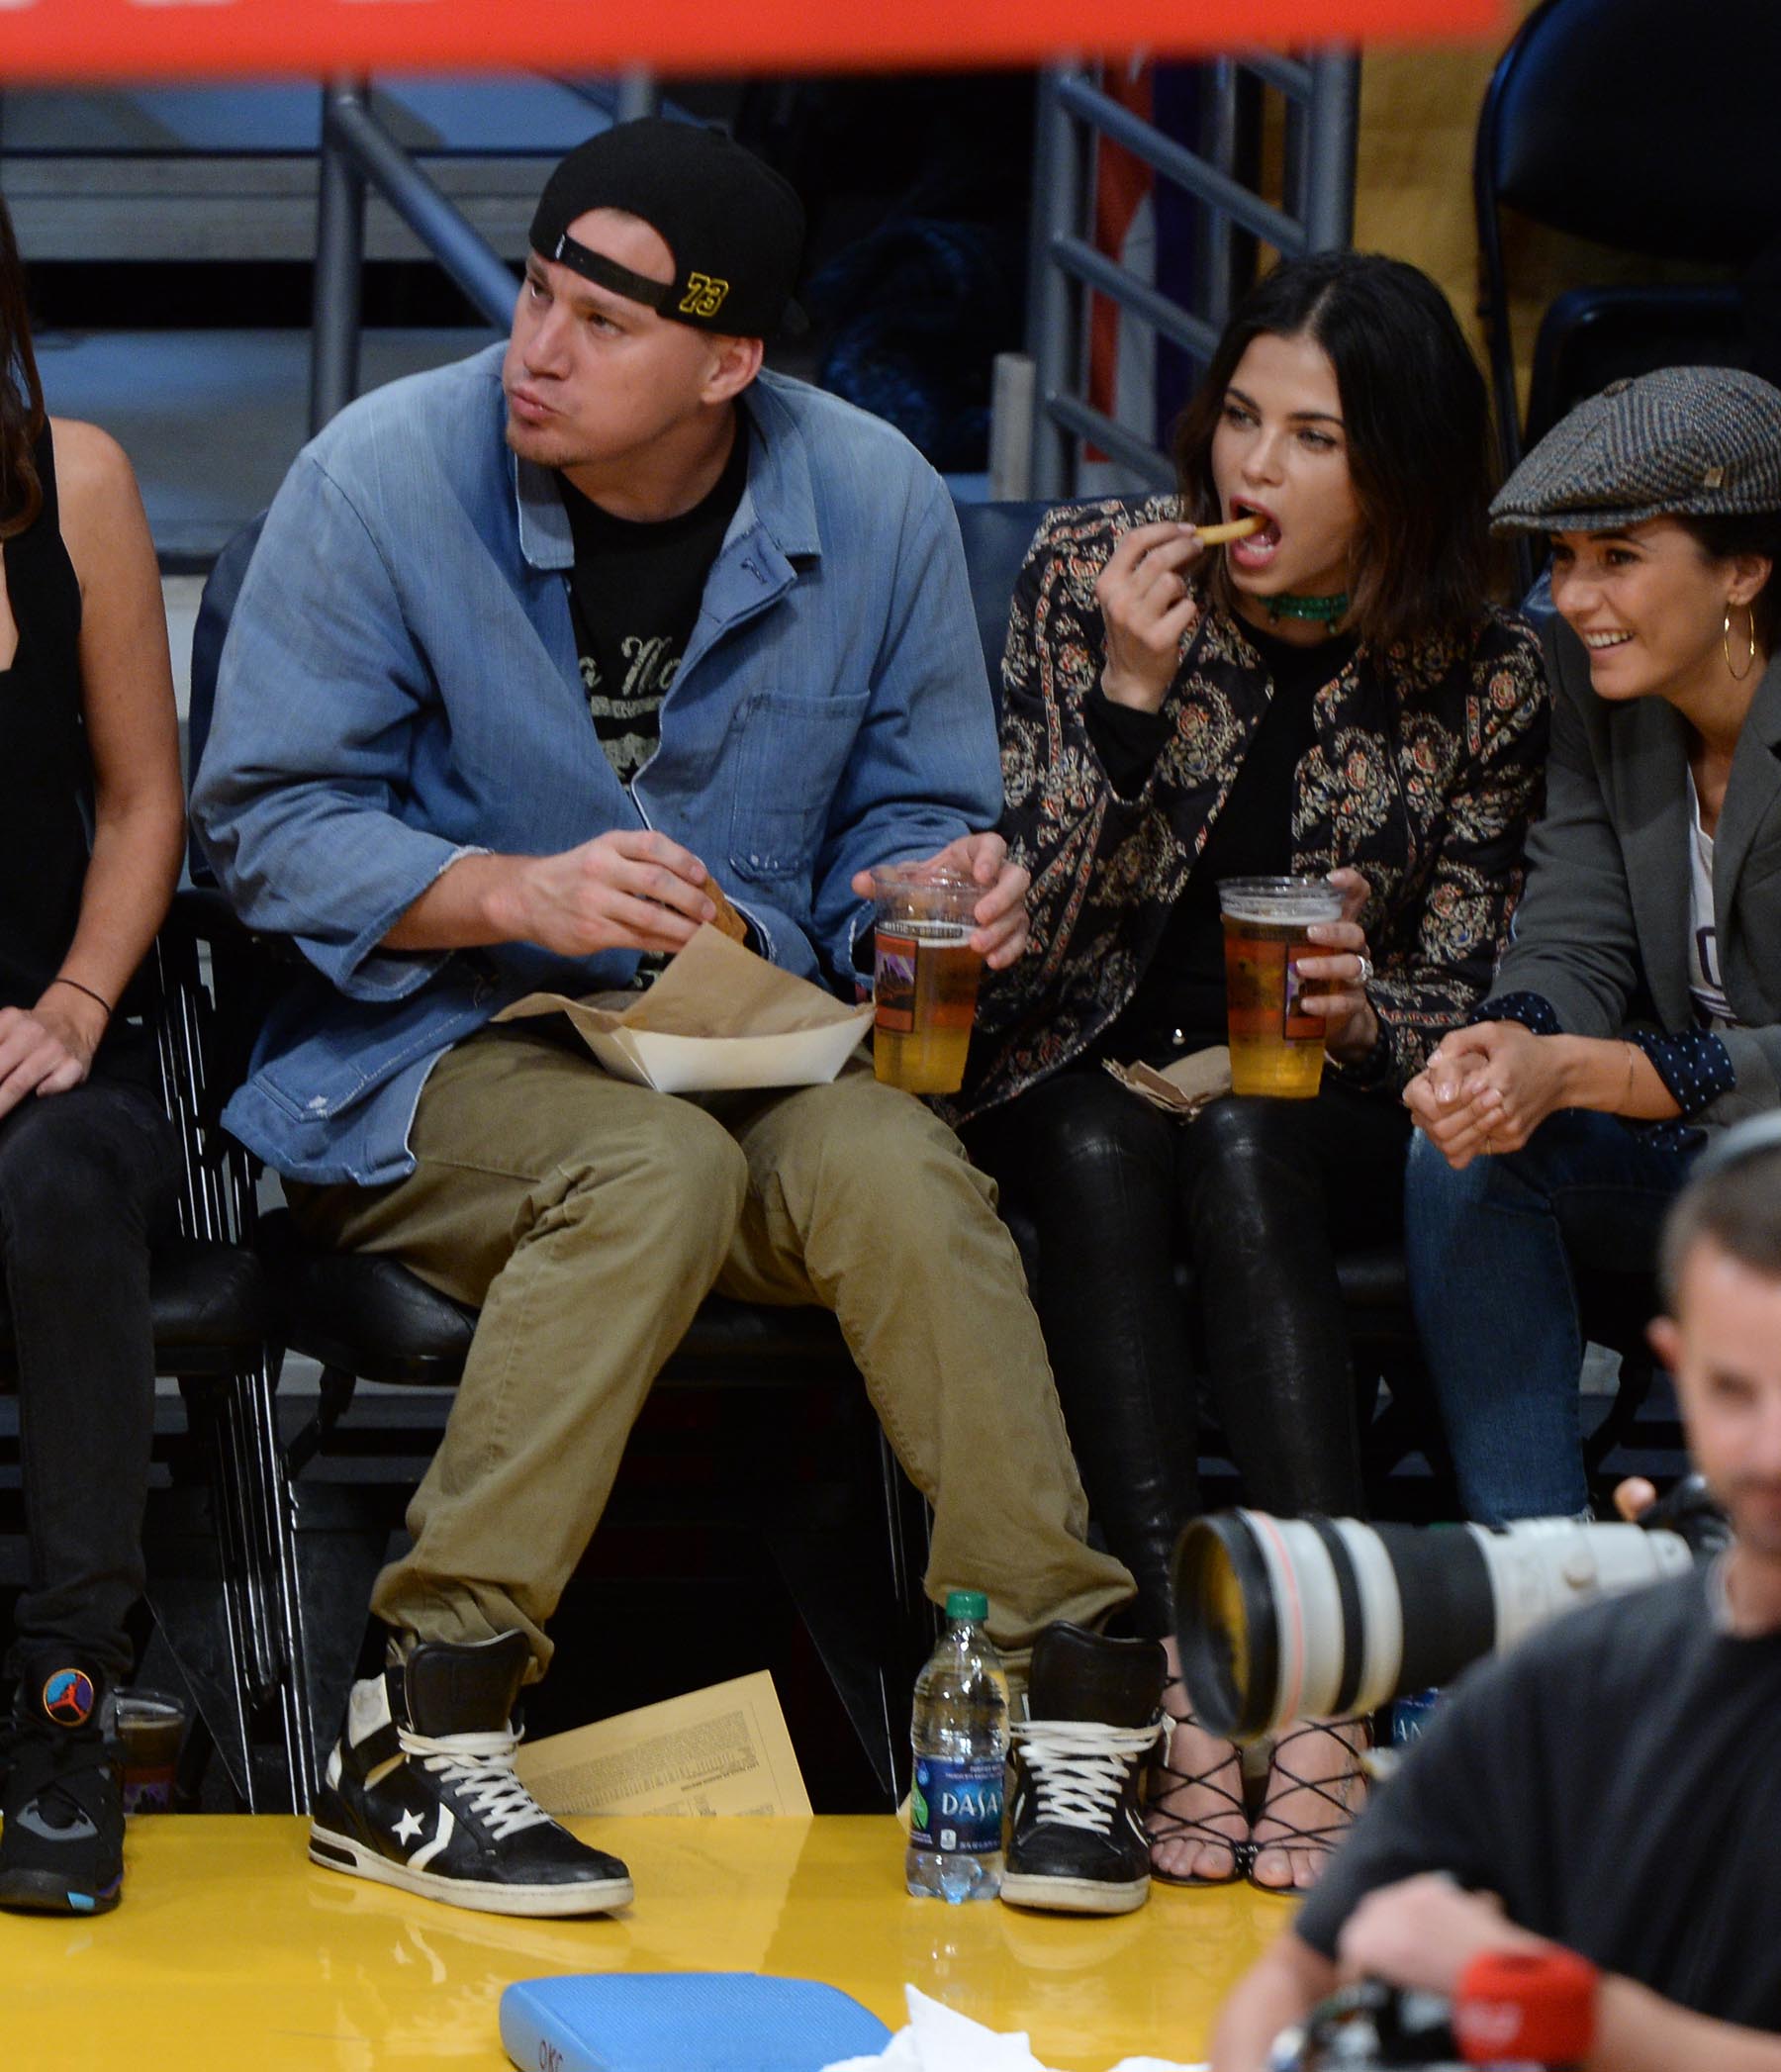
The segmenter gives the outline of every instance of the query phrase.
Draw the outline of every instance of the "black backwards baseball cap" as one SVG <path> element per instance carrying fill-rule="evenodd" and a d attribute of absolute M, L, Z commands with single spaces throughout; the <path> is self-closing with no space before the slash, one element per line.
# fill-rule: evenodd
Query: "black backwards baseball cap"
<path fill-rule="evenodd" d="M 565 155 L 545 184 L 530 227 L 529 243 L 541 257 L 567 266 L 601 287 L 693 328 L 749 338 L 802 329 L 802 314 L 792 301 L 805 235 L 803 207 L 790 183 L 720 130 L 658 117 L 620 124 L 586 141 Z M 588 210 L 622 210 L 648 223 L 668 243 L 677 272 L 670 282 L 655 281 L 582 245 L 569 235 L 569 226 Z"/>

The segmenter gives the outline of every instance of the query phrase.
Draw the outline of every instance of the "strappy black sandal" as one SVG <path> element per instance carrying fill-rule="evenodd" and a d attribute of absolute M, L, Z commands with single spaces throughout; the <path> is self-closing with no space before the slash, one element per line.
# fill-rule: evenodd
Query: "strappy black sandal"
<path fill-rule="evenodd" d="M 1247 1808 L 1241 1791 L 1241 1767 L 1237 1792 L 1215 1781 L 1235 1756 L 1235 1749 L 1204 1772 L 1190 1773 L 1173 1768 L 1163 1751 L 1154 1756 L 1147 1784 L 1146 1826 L 1151 1845 L 1151 1876 L 1165 1883 L 1184 1887 L 1215 1887 L 1235 1884 L 1247 1876 L 1253 1847 L 1247 1838 L 1238 1839 L 1211 1825 L 1209 1819 L 1175 1814 L 1164 1803 L 1177 1792 L 1197 1785 L 1226 1802 L 1248 1827 Z M 1158 1866 L 1155 1853 L 1157 1843 L 1178 1840 L 1214 1845 L 1231 1853 L 1232 1867 L 1228 1873 L 1216 1876 L 1172 1873 Z M 1169 1714 L 1169 1747 L 1175 1725 L 1200 1727 L 1200 1723 L 1190 1711 L 1182 1715 Z M 1171 1678 L 1166 1688 L 1185 1689 L 1181 1677 Z M 1218 1811 L 1210 1818 L 1223 1819 L 1225 1813 Z"/>
<path fill-rule="evenodd" d="M 1286 1897 L 1299 1897 L 1305 1889 L 1290 1883 L 1277 1885 L 1257 1879 L 1254 1866 L 1261 1855 L 1271 1849 L 1309 1849 L 1324 1855 L 1331 1854 L 1352 1826 L 1359 1808 L 1348 1796 L 1364 1777 L 1362 1758 L 1371 1745 L 1370 1720 L 1364 1715 L 1343 1719 L 1306 1722 L 1275 1741 L 1267 1794 L 1257 1823 L 1271 1821 L 1281 1832 L 1264 1840 L 1252 1839 L 1246 1876 L 1255 1890 Z M 1329 1778 L 1312 1778 L 1299 1773 L 1285 1757 L 1295 1743 L 1318 1734 L 1339 1742 L 1347 1757 L 1344 1767 Z M 1310 1792 L 1338 1817 L 1316 1825 L 1304 1826 L 1282 1819 L 1273 1804 L 1297 1791 Z M 1350 1742 L 1346 1730 L 1360 1729 L 1359 1745 Z"/>

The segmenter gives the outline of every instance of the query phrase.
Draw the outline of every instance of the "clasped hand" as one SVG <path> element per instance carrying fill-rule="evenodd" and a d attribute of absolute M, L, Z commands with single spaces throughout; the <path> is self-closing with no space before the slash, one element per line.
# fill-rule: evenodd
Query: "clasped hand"
<path fill-rule="evenodd" d="M 1519 1150 L 1547 1116 L 1565 1104 L 1564 1051 L 1558 1039 L 1539 1036 L 1518 1022 L 1496 1021 L 1453 1030 L 1431 1054 L 1426 1069 L 1407 1084 L 1403 1097 L 1415 1120 L 1454 1170 L 1463 1170 L 1476 1156 Z"/>
<path fill-rule="evenodd" d="M 562 853 L 526 859 L 512 889 L 512 908 L 498 915 L 505 934 L 569 957 L 585 957 L 612 947 L 671 954 L 686 946 L 701 923 L 714 919 L 717 908 L 703 889 L 708 877 L 703 862 L 689 850 L 656 831 L 623 829 L 609 831 Z"/>

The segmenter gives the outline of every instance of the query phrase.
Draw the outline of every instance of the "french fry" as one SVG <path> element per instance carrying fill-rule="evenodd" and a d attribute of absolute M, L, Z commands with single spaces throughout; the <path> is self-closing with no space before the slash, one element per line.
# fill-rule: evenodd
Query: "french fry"
<path fill-rule="evenodd" d="M 710 924 L 734 941 L 745 942 L 747 937 L 747 925 L 713 878 L 707 874 L 703 890 L 718 910 Z"/>
<path fill-rule="evenodd" d="M 1237 520 L 1196 527 L 1199 542 L 1206 545 L 1217 545 L 1248 537 L 1262 529 L 1265 521 L 1261 518 L 1253 515 Z"/>

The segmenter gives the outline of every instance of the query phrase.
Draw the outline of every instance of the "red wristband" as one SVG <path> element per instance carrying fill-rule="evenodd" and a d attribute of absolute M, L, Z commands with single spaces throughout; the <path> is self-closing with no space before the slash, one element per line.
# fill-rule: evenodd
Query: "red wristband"
<path fill-rule="evenodd" d="M 1485 1950 L 1473 1957 L 1461 1972 L 1453 2004 L 1453 2028 L 1465 2063 L 1480 2064 L 1507 2059 L 1553 2067 L 1580 2063 L 1593 2047 L 1599 1971 L 1576 1953 L 1555 1946 L 1538 1950 Z"/>

